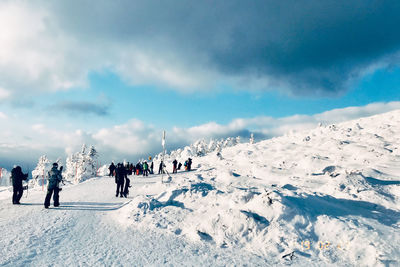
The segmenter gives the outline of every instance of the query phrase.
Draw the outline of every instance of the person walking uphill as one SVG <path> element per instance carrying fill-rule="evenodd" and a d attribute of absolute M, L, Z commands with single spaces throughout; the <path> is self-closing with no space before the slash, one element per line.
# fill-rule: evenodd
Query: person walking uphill
<path fill-rule="evenodd" d="M 28 176 L 28 174 L 23 174 L 20 166 L 16 166 L 16 167 L 12 169 L 11 173 L 11 177 L 13 188 L 13 192 L 12 203 L 15 204 L 20 204 L 20 199 L 22 198 L 23 192 L 23 187 L 22 182 L 23 180 L 27 180 Z"/>
<path fill-rule="evenodd" d="M 53 163 L 52 169 L 48 172 L 48 187 L 44 205 L 47 210 L 48 207 L 49 209 L 51 196 L 53 195 L 54 207 L 58 207 L 60 205 L 59 200 L 59 193 L 60 189 L 59 188 L 59 184 L 62 180 L 61 170 L 58 169 L 58 165 L 57 163 Z"/>

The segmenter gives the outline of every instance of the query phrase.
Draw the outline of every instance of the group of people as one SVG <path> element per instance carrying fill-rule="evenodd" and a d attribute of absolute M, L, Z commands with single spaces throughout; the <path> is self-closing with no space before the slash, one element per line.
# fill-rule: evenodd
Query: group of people
<path fill-rule="evenodd" d="M 142 161 L 144 162 L 139 162 L 135 165 L 131 163 L 127 162 L 126 164 L 119 163 L 117 164 L 122 164 L 120 165 L 126 169 L 127 175 L 140 175 L 147 176 L 150 174 L 154 174 L 154 164 L 152 160 L 150 164 L 150 166 L 147 161 Z M 183 164 L 179 162 L 176 159 L 172 162 L 173 166 L 173 172 L 171 173 L 177 173 L 177 171 L 181 169 L 182 165 Z M 115 176 L 116 172 L 117 166 L 112 162 L 108 169 L 109 169 L 109 176 Z M 189 159 L 184 162 L 184 166 L 186 171 L 190 171 L 191 170 L 192 160 L 191 158 L 187 158 Z M 162 160 L 159 165 L 159 167 L 158 174 L 162 174 L 165 173 L 165 168 L 166 166 Z"/>
<path fill-rule="evenodd" d="M 117 163 L 122 165 L 125 169 L 128 175 L 140 175 L 147 176 L 154 173 L 154 165 L 152 161 L 150 165 L 145 161 L 143 162 L 139 162 L 135 165 L 129 162 L 125 165 L 121 164 L 123 163 Z M 109 167 L 109 176 L 115 176 L 116 172 L 117 166 L 115 166 L 113 162 Z"/>
<path fill-rule="evenodd" d="M 49 208 L 52 195 L 53 196 L 54 206 L 57 207 L 60 205 L 59 200 L 59 192 L 61 191 L 60 184 L 62 181 L 62 176 L 61 174 L 62 170 L 62 166 L 58 170 L 58 163 L 53 163 L 52 167 L 47 176 L 48 182 L 47 191 L 44 203 L 44 208 Z M 25 188 L 23 185 L 23 181 L 28 179 L 28 173 L 23 173 L 20 166 L 17 166 L 12 169 L 11 173 L 11 177 L 13 188 L 12 204 L 16 205 L 20 204 L 20 199 L 22 198 L 24 189 L 27 189 L 27 185 Z"/>
<path fill-rule="evenodd" d="M 119 162 L 116 166 L 113 161 L 108 169 L 109 169 L 109 176 L 115 177 L 115 182 L 117 186 L 116 193 L 116 197 L 120 196 L 126 198 L 129 193 L 130 184 L 130 180 L 127 175 L 139 175 L 148 176 L 148 174 L 154 174 L 154 165 L 152 161 L 149 168 L 147 161 L 142 161 L 144 162 L 139 162 L 135 165 L 129 162 L 125 164 Z M 182 168 L 182 164 L 175 159 L 172 163 L 173 165 L 173 173 L 178 173 L 176 172 Z M 192 159 L 188 158 L 184 164 L 186 171 L 191 171 Z M 163 161 L 161 161 L 159 167 L 158 175 L 165 173 L 165 165 Z"/>
<path fill-rule="evenodd" d="M 150 165 L 145 161 L 143 162 L 138 162 L 135 166 L 131 163 L 124 164 L 118 163 L 116 167 L 113 162 L 109 167 L 109 176 L 115 177 L 115 183 L 117 184 L 116 197 L 127 197 L 129 193 L 130 183 L 129 175 L 139 175 L 148 176 L 148 174 L 154 174 L 154 165 L 152 161 Z M 51 170 L 47 173 L 48 182 L 47 191 L 44 203 L 44 207 L 47 209 L 50 205 L 51 198 L 53 195 L 54 207 L 58 207 L 60 205 L 59 198 L 59 192 L 61 191 L 60 184 L 63 180 L 62 175 L 62 166 L 58 169 L 58 163 L 53 163 Z M 23 173 L 20 166 L 15 166 L 11 172 L 11 177 L 13 188 L 12 204 L 16 205 L 20 204 L 20 199 L 22 198 L 24 189 L 28 188 L 23 186 L 23 181 L 27 181 L 28 177 L 28 173 Z M 173 173 L 178 173 L 176 172 L 182 168 L 182 164 L 175 159 L 172 163 L 173 165 Z M 192 159 L 188 158 L 184 163 L 185 169 L 187 171 L 191 171 Z M 161 160 L 158 174 L 165 173 L 165 164 Z"/>

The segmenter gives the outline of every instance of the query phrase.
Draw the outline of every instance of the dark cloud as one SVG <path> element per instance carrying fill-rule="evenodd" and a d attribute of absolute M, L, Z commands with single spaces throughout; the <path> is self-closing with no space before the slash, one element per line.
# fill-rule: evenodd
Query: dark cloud
<path fill-rule="evenodd" d="M 349 81 L 359 78 L 363 70 L 375 63 L 385 61 L 390 65 L 390 57 L 398 52 L 400 45 L 400 1 L 361 0 L 345 1 L 330 0 L 324 1 L 317 0 L 245 1 L 236 0 L 228 1 L 122 1 L 100 1 L 76 0 L 72 1 L 53 2 L 53 7 L 62 28 L 94 46 L 110 40 L 131 43 L 149 50 L 177 55 L 188 66 L 211 69 L 222 75 L 266 78 L 273 83 L 288 88 L 295 94 L 334 94 L 345 90 Z"/>
<path fill-rule="evenodd" d="M 53 111 L 65 112 L 69 114 L 76 115 L 76 114 L 83 115 L 88 115 L 105 116 L 109 115 L 109 110 L 108 106 L 100 104 L 87 102 L 81 101 L 83 102 L 65 101 L 64 101 L 51 106 L 49 108 L 50 111 L 55 112 Z"/>

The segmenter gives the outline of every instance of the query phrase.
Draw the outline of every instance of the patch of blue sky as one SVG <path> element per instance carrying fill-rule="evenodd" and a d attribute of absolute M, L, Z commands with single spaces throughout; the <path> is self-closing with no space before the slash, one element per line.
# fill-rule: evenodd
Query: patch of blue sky
<path fill-rule="evenodd" d="M 106 107 L 107 114 L 100 116 L 93 114 L 70 114 L 65 116 L 74 116 L 74 127 L 88 130 L 125 123 L 131 119 L 137 119 L 153 125 L 158 128 L 189 127 L 213 121 L 222 124 L 226 124 L 236 118 L 249 118 L 259 116 L 283 117 L 298 114 L 311 115 L 329 110 L 351 106 L 362 106 L 374 102 L 400 101 L 400 68 L 389 70 L 379 70 L 363 79 L 353 86 L 354 88 L 337 97 L 322 97 L 318 98 L 307 96 L 289 96 L 281 92 L 242 91 L 224 87 L 216 91 L 199 91 L 192 93 L 185 93 L 155 86 L 143 85 L 129 85 L 122 80 L 114 73 L 105 71 L 91 73 L 89 77 L 89 87 L 54 93 L 38 98 L 41 107 L 47 107 L 64 101 L 94 103 Z"/>

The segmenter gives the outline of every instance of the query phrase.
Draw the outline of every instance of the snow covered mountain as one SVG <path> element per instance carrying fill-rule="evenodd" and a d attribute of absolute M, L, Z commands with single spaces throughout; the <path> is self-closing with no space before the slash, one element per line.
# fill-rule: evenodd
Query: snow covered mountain
<path fill-rule="evenodd" d="M 207 155 L 193 158 L 193 171 L 173 174 L 169 182 L 162 182 L 160 174 L 147 177 L 130 176 L 132 186 L 128 200 L 115 198 L 114 180 L 106 177 L 88 180 L 82 183 L 65 187 L 60 196 L 61 206 L 50 210 L 43 210 L 44 192 L 37 188 L 21 201 L 27 204 L 19 206 L 11 205 L 10 192 L 0 189 L 0 232 L 4 234 L 0 241 L 1 265 L 10 266 L 21 265 L 125 265 L 255 265 L 272 266 L 281 265 L 304 266 L 400 266 L 400 110 L 335 125 L 321 126 L 313 130 L 295 133 L 253 144 L 245 143 L 223 148 Z M 41 258 L 39 251 L 49 251 Z M 18 224 L 23 230 L 13 229 Z M 162 177 L 167 181 L 167 174 Z"/>

